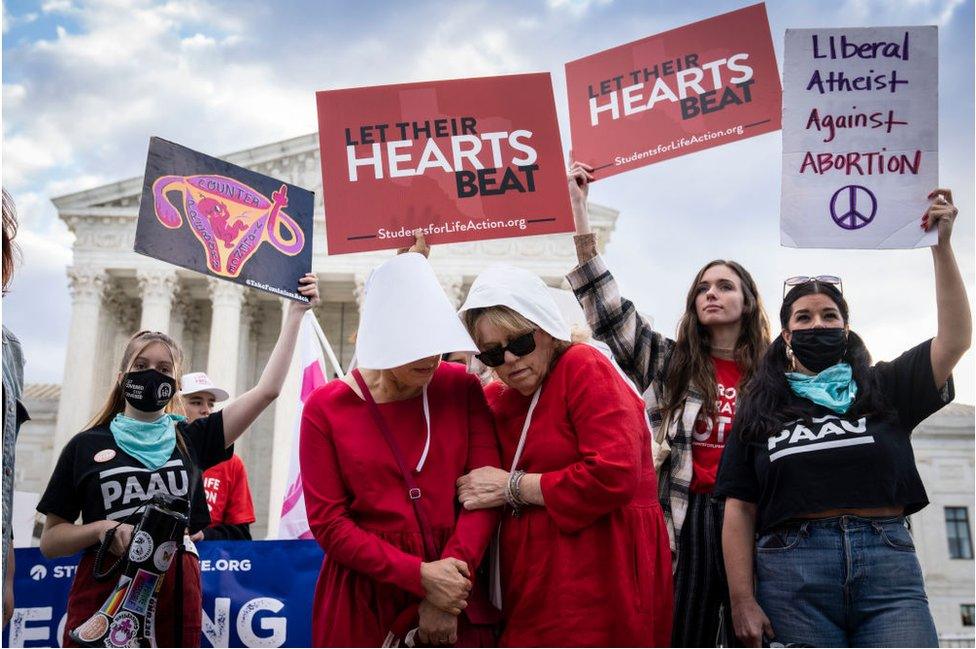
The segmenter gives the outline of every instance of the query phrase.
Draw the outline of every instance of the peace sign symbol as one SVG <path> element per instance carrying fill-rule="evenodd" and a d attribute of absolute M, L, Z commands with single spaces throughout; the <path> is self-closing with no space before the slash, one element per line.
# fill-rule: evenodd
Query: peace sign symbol
<path fill-rule="evenodd" d="M 847 230 L 854 230 L 862 228 L 872 222 L 877 212 L 877 200 L 875 196 L 868 188 L 858 185 L 848 185 L 840 188 L 832 196 L 830 202 L 830 213 L 833 220 L 840 227 Z M 871 204 L 868 211 L 868 200 Z"/>

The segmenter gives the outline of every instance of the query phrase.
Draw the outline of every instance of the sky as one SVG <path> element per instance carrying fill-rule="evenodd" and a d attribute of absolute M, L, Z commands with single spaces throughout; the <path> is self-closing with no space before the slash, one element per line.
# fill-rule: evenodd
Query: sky
<path fill-rule="evenodd" d="M 18 203 L 22 260 L 10 292 L 3 300 L 3 321 L 25 344 L 27 382 L 61 382 L 70 309 L 65 267 L 70 264 L 73 236 L 58 218 L 50 198 L 139 175 L 144 167 L 148 138 L 154 134 L 218 156 L 316 131 L 314 91 L 366 85 L 540 71 L 552 72 L 564 150 L 570 149 L 564 68 L 567 61 L 751 4 L 747 1 L 502 0 L 381 2 L 146 0 L 3 2 L 2 77 L 2 182 Z M 734 258 L 752 272 L 775 322 L 786 276 L 825 274 L 841 275 L 852 315 L 851 325 L 865 340 L 876 361 L 890 359 L 936 333 L 935 292 L 930 251 L 798 250 L 779 246 L 781 134 L 776 132 L 644 167 L 593 184 L 590 199 L 621 211 L 605 256 L 623 291 L 665 333 L 673 335 L 694 272 L 712 258 Z M 972 0 L 791 0 L 766 3 L 780 70 L 786 28 L 930 25 L 939 26 L 939 184 L 952 188 L 960 213 L 952 240 L 971 297 L 974 283 L 974 12 Z M 974 354 L 970 351 L 956 368 L 957 402 L 975 403 Z"/>

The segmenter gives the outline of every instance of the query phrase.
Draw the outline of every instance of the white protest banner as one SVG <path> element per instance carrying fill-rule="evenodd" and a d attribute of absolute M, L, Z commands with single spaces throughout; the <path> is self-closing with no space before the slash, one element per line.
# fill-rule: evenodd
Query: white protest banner
<path fill-rule="evenodd" d="M 286 492 L 282 504 L 278 535 L 278 539 L 313 539 L 307 519 L 299 458 L 300 428 L 303 409 L 310 394 L 317 388 L 326 383 L 324 349 L 337 376 L 343 375 L 333 351 L 320 326 L 310 310 L 304 314 L 299 333 L 299 359 L 301 370 L 301 389 L 299 395 L 299 405 L 296 415 L 292 440 L 292 446 Z"/>
<path fill-rule="evenodd" d="M 789 29 L 785 38 L 783 106 L 783 164 L 781 210 L 781 243 L 785 246 L 809 248 L 910 248 L 934 245 L 938 236 L 935 229 L 925 234 L 919 224 L 928 205 L 927 194 L 938 185 L 938 34 L 936 26 L 836 29 Z"/>

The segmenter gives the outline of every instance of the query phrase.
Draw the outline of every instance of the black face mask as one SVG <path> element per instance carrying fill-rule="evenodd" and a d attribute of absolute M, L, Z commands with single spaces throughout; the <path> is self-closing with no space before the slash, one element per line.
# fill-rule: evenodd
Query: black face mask
<path fill-rule="evenodd" d="M 846 331 L 842 328 L 813 328 L 793 331 L 790 346 L 797 360 L 806 368 L 816 373 L 820 372 L 840 362 L 846 351 Z"/>
<path fill-rule="evenodd" d="M 143 412 L 153 412 L 163 409 L 169 402 L 175 393 L 176 383 L 174 379 L 154 369 L 149 369 L 140 371 L 129 372 L 123 376 L 122 387 L 125 400 L 134 408 Z"/>

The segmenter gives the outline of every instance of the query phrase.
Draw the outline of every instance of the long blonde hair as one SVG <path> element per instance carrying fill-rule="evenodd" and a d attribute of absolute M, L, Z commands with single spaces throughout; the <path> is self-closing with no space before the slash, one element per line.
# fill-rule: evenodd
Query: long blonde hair
<path fill-rule="evenodd" d="M 477 330 L 477 324 L 483 317 L 493 326 L 512 337 L 526 333 L 540 327 L 514 310 L 504 305 L 498 305 L 487 307 L 471 309 L 464 312 L 462 317 L 469 334 L 480 347 L 481 342 Z M 550 370 L 560 356 L 575 342 L 581 342 L 586 339 L 586 332 L 576 331 L 571 343 L 569 342 L 553 338 L 553 355 L 549 366 Z M 543 331 L 548 337 L 549 333 Z"/>
<path fill-rule="evenodd" d="M 164 412 L 185 415 L 185 410 L 182 398 L 179 393 L 180 387 L 179 383 L 182 373 L 183 353 L 178 344 L 167 334 L 156 331 L 143 330 L 134 334 L 127 343 L 118 370 L 122 374 L 129 372 L 136 358 L 151 344 L 160 343 L 168 348 L 173 364 L 173 371 L 177 384 L 176 392 L 165 408 Z M 121 382 L 117 379 L 113 379 L 113 386 L 102 407 L 87 425 L 85 429 L 107 426 L 117 414 L 125 411 L 125 401 Z M 182 436 L 177 433 L 177 441 L 182 451 L 187 452 Z"/>

